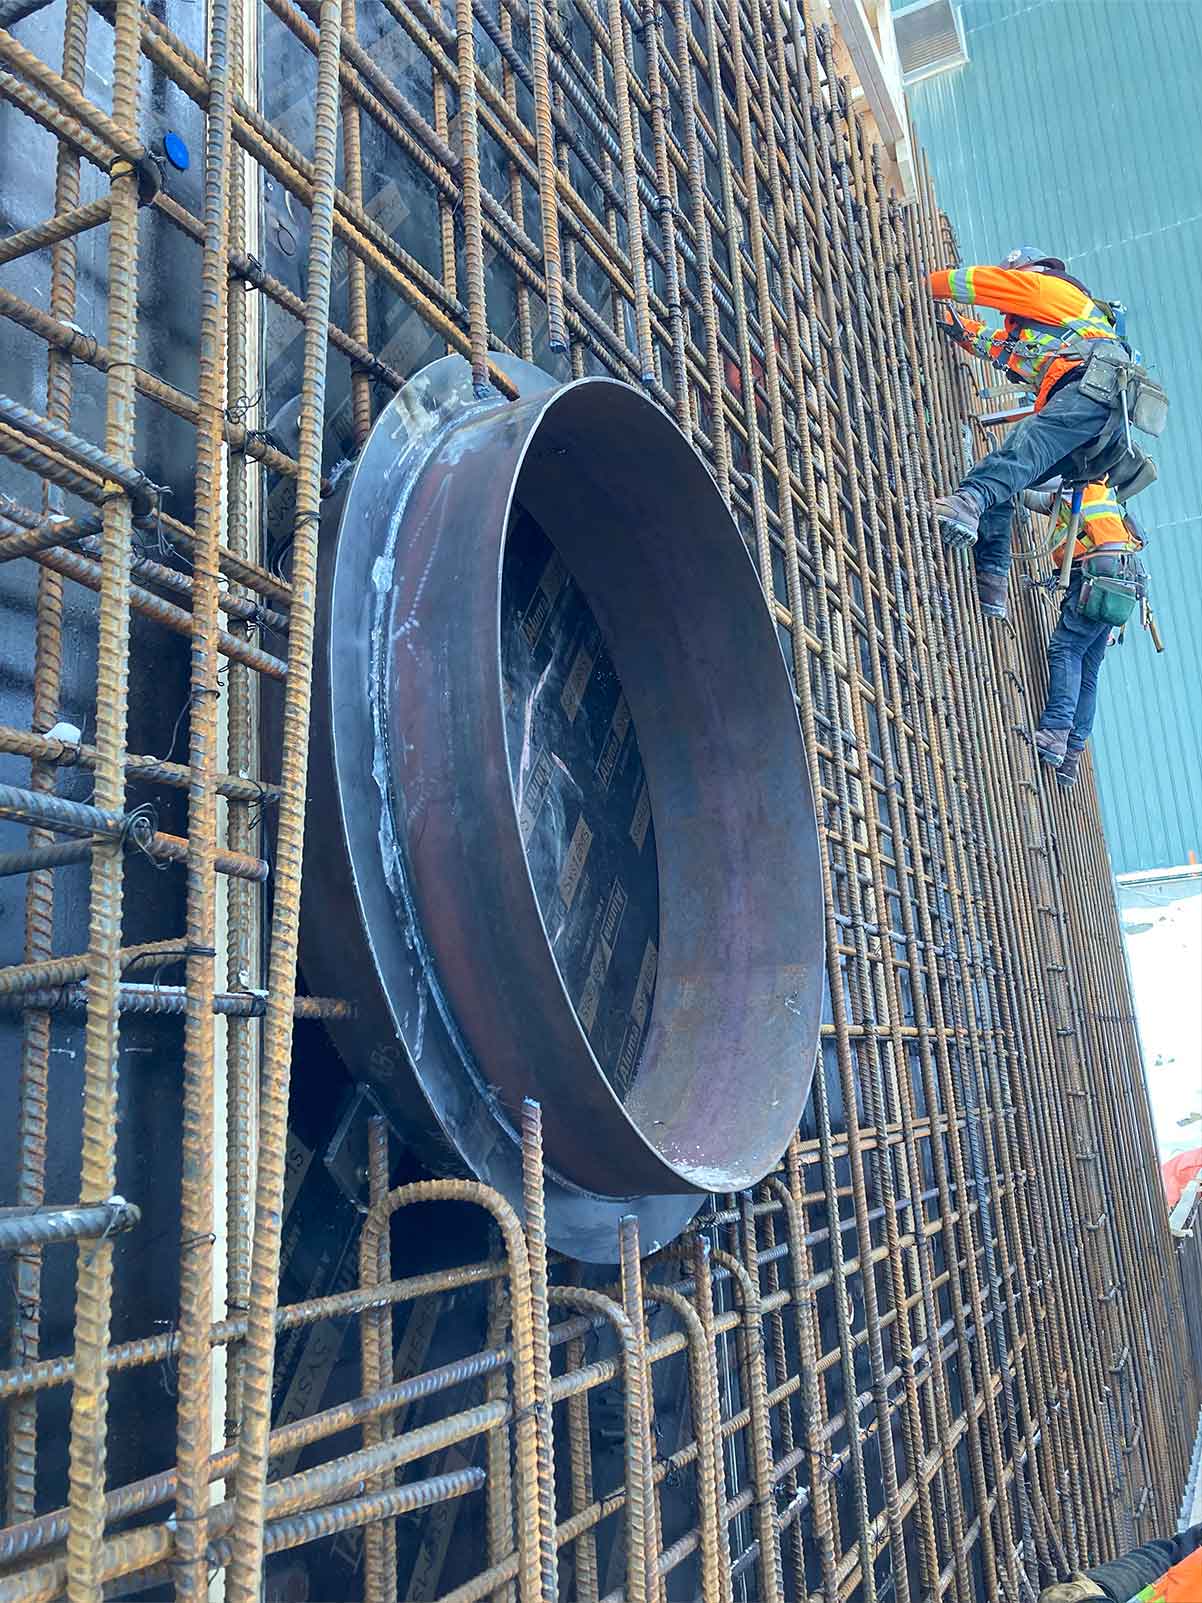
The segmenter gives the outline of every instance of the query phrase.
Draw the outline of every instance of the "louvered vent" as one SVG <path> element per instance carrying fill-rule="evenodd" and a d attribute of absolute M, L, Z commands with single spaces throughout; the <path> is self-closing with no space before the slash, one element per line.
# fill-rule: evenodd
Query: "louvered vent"
<path fill-rule="evenodd" d="M 968 62 L 960 6 L 954 0 L 920 0 L 915 4 L 905 6 L 894 13 L 893 22 L 903 74 L 903 81 L 906 86 Z"/>

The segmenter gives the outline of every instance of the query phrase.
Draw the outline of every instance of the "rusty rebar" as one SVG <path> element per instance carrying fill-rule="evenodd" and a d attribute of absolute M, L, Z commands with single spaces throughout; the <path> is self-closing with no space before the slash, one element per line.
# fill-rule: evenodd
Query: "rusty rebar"
<path fill-rule="evenodd" d="M 523 1195 L 523 1219 L 529 1255 L 534 1338 L 533 1359 L 538 1452 L 540 1464 L 540 1502 L 541 1582 L 543 1603 L 554 1603 L 558 1596 L 557 1557 L 554 1538 L 555 1508 L 554 1448 L 549 1331 L 546 1227 L 545 1223 L 541 1109 L 538 1103 L 527 1097 L 522 1105 L 521 1128 Z"/>
<path fill-rule="evenodd" d="M 204 243 L 201 272 L 195 534 L 192 567 L 191 652 L 185 1004 L 181 1150 L 180 1292 L 176 1450 L 178 1468 L 175 1507 L 177 1541 L 176 1596 L 194 1603 L 208 1591 L 204 1525 L 209 1498 L 207 1469 L 211 1428 L 212 1355 L 208 1335 L 214 1312 L 214 1075 L 217 913 L 216 909 L 218 685 L 218 549 L 224 501 L 223 458 L 226 400 L 226 320 L 229 189 L 233 89 L 229 79 L 230 0 L 213 0 L 208 11 L 208 97 L 203 180 Z"/>
<path fill-rule="evenodd" d="M 45 222 L 8 236 L 0 242 L 0 265 L 4 265 L 25 255 L 75 239 L 80 235 L 108 221 L 110 210 L 110 199 L 106 196 L 58 214 Z"/>
<path fill-rule="evenodd" d="M 99 1556 L 104 1523 L 107 1379 L 104 1355 L 108 1344 L 112 1288 L 112 1244 L 102 1238 L 78 1255 L 75 1322 L 75 1363 L 71 1410 L 67 1587 L 70 1603 L 101 1603 Z M 90 906 L 89 1001 L 86 1027 L 81 1202 L 101 1202 L 114 1192 L 116 1173 L 116 1074 L 119 1013 L 115 1004 L 118 979 L 124 859 L 119 851 L 93 853 Z M 105 501 L 98 629 L 95 800 L 97 807 L 119 815 L 123 804 L 128 675 L 131 503 L 123 494 Z M 108 338 L 117 364 L 108 377 L 104 459 L 119 466 L 132 460 L 134 442 L 134 401 L 132 367 L 136 357 L 136 316 L 138 179 L 134 161 L 125 155 L 110 168 L 111 206 L 109 229 Z M 138 148 L 139 19 L 135 0 L 117 0 L 114 28 L 113 121 L 118 134 L 132 151 Z"/>
<path fill-rule="evenodd" d="M 143 809 L 124 813 L 108 810 L 92 804 L 74 802 L 45 791 L 34 791 L 8 785 L 0 785 L 0 816 L 40 827 L 47 830 L 82 836 L 99 836 L 128 850 L 140 851 L 153 858 L 182 861 L 187 857 L 188 840 L 155 830 L 153 812 Z M 215 870 L 260 881 L 268 876 L 267 862 L 223 851 L 214 855 Z M 110 853 L 101 855 L 122 855 L 119 851 Z"/>
<path fill-rule="evenodd" d="M 95 767 L 96 753 L 94 746 L 57 735 L 39 734 L 0 725 L 0 751 L 25 756 L 51 767 L 76 765 L 89 769 Z M 186 766 L 147 755 L 127 754 L 125 760 L 126 773 L 131 778 L 169 785 L 173 788 L 187 788 L 189 771 Z M 221 795 L 248 803 L 268 804 L 278 797 L 279 786 L 220 772 L 216 777 L 217 790 Z"/>
<path fill-rule="evenodd" d="M 51 1025 L 48 1015 L 32 1010 L 24 1020 L 18 1106 L 19 1165 L 16 1190 L 17 1204 L 39 1207 L 44 1199 Z M 36 731 L 52 728 L 58 720 L 63 664 L 63 588 L 58 574 L 42 569 L 38 581 L 31 721 Z M 36 1402 L 21 1399 L 14 1403 L 8 1418 L 6 1514 L 11 1520 L 29 1516 L 36 1505 Z M 11 1343 L 13 1362 L 22 1363 L 36 1357 L 39 1337 L 41 1283 L 39 1254 L 34 1250 L 19 1255 L 14 1266 L 15 1293 Z M 48 958 L 53 946 L 55 880 L 44 868 L 31 873 L 26 888 L 24 960 L 27 965 Z M 54 315 L 71 318 L 77 301 L 75 232 L 56 241 L 52 254 L 50 302 Z M 66 0 L 62 67 L 64 79 L 79 88 L 85 82 L 88 6 L 85 0 Z M 48 350 L 46 412 L 53 421 L 70 424 L 73 390 L 73 368 L 60 352 Z M 56 152 L 55 215 L 73 214 L 79 201 L 79 155 L 69 144 L 60 141 Z M 56 781 L 53 765 L 31 755 L 30 787 L 36 791 L 53 791 Z M 28 837 L 32 851 L 49 849 L 50 833 L 35 826 Z M 49 512 L 59 497 L 49 483 L 43 490 L 43 505 Z"/>
<path fill-rule="evenodd" d="M 140 1208 L 115 1196 L 104 1204 L 61 1208 L 0 1210 L 0 1252 L 15 1252 L 27 1247 L 54 1243 L 84 1241 L 106 1238 L 134 1227 L 141 1217 Z"/>
<path fill-rule="evenodd" d="M 379 1391 L 393 1376 L 392 1306 L 385 1304 L 367 1313 L 360 1323 L 361 1375 L 363 1392 Z M 374 1524 L 365 1532 L 364 1589 L 366 1603 L 385 1603 L 396 1596 L 397 1572 L 395 1529 L 391 1523 Z M 390 1188 L 387 1122 L 380 1116 L 371 1116 L 368 1128 L 368 1163 L 369 1207 L 382 1212 Z M 366 1255 L 361 1262 L 361 1283 L 368 1286 L 391 1280 L 390 1230 L 387 1223 L 379 1230 L 375 1261 Z M 386 1419 L 366 1421 L 362 1437 L 365 1448 L 375 1445 L 392 1435 L 391 1422 Z M 381 1479 L 378 1489 L 386 1489 L 392 1478 L 390 1473 Z"/>
<path fill-rule="evenodd" d="M 122 1013 L 185 1015 L 191 1002 L 187 988 L 176 986 L 121 984 L 117 994 L 117 1006 Z M 0 1010 L 25 1009 L 43 1010 L 49 1013 L 86 1009 L 88 1000 L 86 986 L 38 988 L 16 993 L 0 993 Z M 261 1018 L 266 1015 L 266 998 L 261 994 L 214 992 L 209 1003 L 213 1016 L 248 1019 Z M 344 1020 L 356 1017 L 353 1004 L 341 999 L 306 996 L 295 997 L 293 1004 L 294 1017 L 301 1019 Z M 186 943 L 181 943 L 176 957 L 181 961 L 186 961 Z"/>
<path fill-rule="evenodd" d="M 315 172 L 309 245 L 299 462 L 292 562 L 293 603 L 289 639 L 289 670 L 282 714 L 281 798 L 278 815 L 275 882 L 261 1076 L 255 1213 L 247 1337 L 242 1356 L 243 1405 L 231 1560 L 227 1577 L 229 1603 L 253 1603 L 258 1594 L 274 1349 L 274 1316 L 277 1303 L 283 1185 L 302 867 L 314 623 L 314 605 L 333 226 L 341 17 L 337 0 L 323 0 L 315 121 Z"/>

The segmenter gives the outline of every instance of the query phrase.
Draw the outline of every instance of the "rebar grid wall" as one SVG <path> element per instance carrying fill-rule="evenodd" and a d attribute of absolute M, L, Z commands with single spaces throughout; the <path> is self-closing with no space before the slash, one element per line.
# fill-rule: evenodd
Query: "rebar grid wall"
<path fill-rule="evenodd" d="M 1032 758 L 1049 605 L 1022 597 L 1012 624 L 983 625 L 967 568 L 933 541 L 925 505 L 983 445 L 964 368 L 937 341 L 923 274 L 955 253 L 925 177 L 916 205 L 894 199 L 808 9 L 741 0 L 558 0 L 358 0 L 210 0 L 202 42 L 133 0 L 66 0 L 61 54 L 27 48 L 26 5 L 4 7 L 0 109 L 41 127 L 54 211 L 0 242 L 0 263 L 37 268 L 36 297 L 0 286 L 0 310 L 28 336 L 29 368 L 5 375 L 1 560 L 38 564 L 27 721 L 0 729 L 0 815 L 32 827 L 4 867 L 27 874 L 25 951 L 0 984 L 24 1028 L 4 1085 L 21 1155 L 1 1244 L 12 1252 L 0 1599 L 96 1601 L 156 1585 L 196 1599 L 218 1566 L 236 1603 L 257 1597 L 264 1555 L 361 1533 L 355 1595 L 510 1599 L 1029 1599 L 1041 1581 L 1171 1526 L 1198 1408 L 1093 780 L 1058 798 Z M 475 1182 L 426 1180 L 391 1189 L 388 1131 L 371 1126 L 371 1197 L 349 1290 L 278 1305 L 293 1019 L 337 1014 L 340 1000 L 295 995 L 318 510 L 332 456 L 326 376 L 354 443 L 409 371 L 445 348 L 505 393 L 488 353 L 504 347 L 566 376 L 605 371 L 648 388 L 704 453 L 754 555 L 790 661 L 820 809 L 830 984 L 812 1108 L 778 1172 L 752 1195 L 714 1199 L 684 1240 L 641 1263 L 633 1221 L 621 1231 L 617 1285 L 546 1257 L 538 1107 L 522 1109 L 525 1217 Z M 117 1106 L 119 1043 L 142 1014 L 181 1014 L 157 1070 L 181 1079 L 178 1173 L 178 1319 L 156 1331 L 113 1296 L 115 1258 L 139 1252 L 138 1210 L 118 1203 L 131 1138 Z M 273 1358 L 280 1335 L 325 1321 L 357 1330 L 362 1367 L 351 1399 L 272 1425 Z M 175 1460 L 113 1485 L 110 1384 L 174 1363 Z M 78 1197 L 47 1192 L 54 1041 L 85 1005 Z M 398 1573 L 400 1516 L 459 1499 L 481 1533 L 447 1589 Z M 403 1317 L 474 1288 L 488 1303 L 483 1345 L 430 1370 L 392 1357 Z M 188 645 L 185 716 L 154 755 L 129 749 L 126 693 L 159 672 L 175 635 Z M 492 1222 L 499 1254 L 401 1276 L 424 1209 L 441 1200 Z M 193 109 L 203 181 L 189 209 L 149 159 L 148 101 Z M 76 586 L 88 594 L 97 655 L 90 743 L 57 731 Z M 170 299 L 187 339 L 179 384 L 154 371 L 147 252 L 164 236 L 185 241 Z M 180 924 L 133 944 L 122 886 L 151 859 L 180 880 Z M 301 395 L 293 451 L 268 432 L 263 326 L 293 347 Z M 72 1351 L 44 1350 L 42 1258 L 78 1243 Z M 194 493 L 165 504 L 138 429 L 163 412 L 196 467 Z M 263 181 L 285 207 L 304 268 L 291 288 L 256 253 Z M 257 780 L 253 712 L 263 678 L 284 681 L 281 784 Z M 87 951 L 57 952 L 55 884 L 90 862 Z M 47 1399 L 70 1394 L 67 1496 L 45 1471 Z M 292 547 L 289 579 L 266 566 L 260 507 L 269 473 L 276 529 Z M 96 326 L 80 326 L 76 271 L 85 245 L 104 285 Z M 130 801 L 129 788 L 160 801 L 187 793 L 186 830 L 172 835 Z M 94 777 L 90 803 L 60 796 L 65 764 Z M 598 1420 L 616 1410 L 617 1471 L 611 1475 Z M 276 810 L 269 869 L 262 808 Z"/>

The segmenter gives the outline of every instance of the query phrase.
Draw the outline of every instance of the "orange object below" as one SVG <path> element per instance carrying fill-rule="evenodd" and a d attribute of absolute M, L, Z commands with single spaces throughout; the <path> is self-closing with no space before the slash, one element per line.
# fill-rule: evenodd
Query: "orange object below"
<path fill-rule="evenodd" d="M 1166 1573 L 1158 1582 L 1137 1595 L 1137 1599 L 1146 1599 L 1146 1603 L 1202 1603 L 1202 1548 L 1198 1548 Z"/>
<path fill-rule="evenodd" d="M 1162 1164 L 1162 1174 L 1168 1206 L 1171 1211 L 1180 1199 L 1186 1187 L 1202 1169 L 1202 1147 L 1172 1156 Z"/>

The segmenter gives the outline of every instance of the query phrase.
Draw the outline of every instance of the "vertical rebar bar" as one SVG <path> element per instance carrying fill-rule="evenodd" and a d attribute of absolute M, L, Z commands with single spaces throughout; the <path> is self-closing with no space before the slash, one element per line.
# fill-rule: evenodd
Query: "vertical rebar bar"
<path fill-rule="evenodd" d="M 51 1024 L 49 1013 L 31 1009 L 24 1020 L 18 1103 L 18 1170 L 15 1199 L 19 1206 L 36 1208 L 44 1201 Z M 53 569 L 39 567 L 31 727 L 39 733 L 51 729 L 58 720 L 63 660 L 63 580 Z M 25 1399 L 13 1404 L 7 1423 L 6 1512 L 12 1522 L 32 1515 L 36 1502 L 36 1401 Z M 15 1289 L 10 1361 L 21 1365 L 37 1358 L 40 1325 L 41 1255 L 35 1248 L 19 1254 L 14 1263 Z M 46 870 L 30 874 L 26 889 L 24 961 L 43 961 L 50 956 L 53 940 L 54 876 Z M 89 8 L 85 0 L 67 0 L 64 26 L 63 79 L 78 89 L 84 86 Z M 77 244 L 72 237 L 56 244 L 52 257 L 50 308 L 53 317 L 70 322 L 75 317 Z M 73 364 L 68 354 L 52 346 L 48 350 L 46 416 L 68 427 L 71 423 Z M 66 141 L 59 141 L 56 158 L 55 212 L 62 215 L 79 205 L 80 157 Z M 34 791 L 55 789 L 55 765 L 34 761 L 29 784 Z M 45 485 L 44 511 L 57 510 L 62 498 L 50 484 Z M 30 833 L 30 847 L 45 845 L 54 838 L 50 832 L 34 828 Z"/>
<path fill-rule="evenodd" d="M 308 263 L 299 462 L 294 532 L 288 666 L 282 721 L 281 782 L 261 1085 L 254 1231 L 247 1336 L 243 1355 L 244 1415 L 240 1432 L 232 1552 L 227 1581 L 229 1603 L 252 1603 L 258 1593 L 262 1551 L 263 1508 L 274 1352 L 274 1318 L 277 1300 L 286 1135 L 304 831 L 320 489 L 337 135 L 341 14 L 339 0 L 322 0 L 315 116 L 315 173 Z"/>
<path fill-rule="evenodd" d="M 226 1314 L 230 1318 L 246 1313 L 250 1296 L 251 1168 L 257 1110 L 256 1067 L 259 1027 L 256 1021 L 231 1017 L 226 1022 Z M 262 401 L 252 380 L 261 354 L 252 339 L 257 326 L 245 288 L 239 282 L 227 297 L 227 402 L 231 415 L 242 414 L 249 428 Z M 258 938 L 262 908 L 260 893 L 244 880 L 231 877 L 226 890 L 225 946 L 229 989 L 254 989 L 259 983 L 260 955 Z M 254 742 L 257 687 L 246 665 L 230 660 L 226 677 L 227 767 L 236 774 L 258 770 Z M 261 554 L 251 535 L 256 473 L 245 453 L 232 452 L 227 459 L 226 542 L 239 559 L 258 559 Z M 248 27 L 249 0 L 234 0 L 230 13 L 229 74 L 232 94 L 247 98 L 248 61 L 257 60 L 255 26 Z M 230 153 L 228 234 L 230 254 L 246 252 L 250 227 L 246 154 L 238 149 Z M 251 803 L 245 797 L 226 799 L 227 840 L 231 849 L 255 855 L 256 833 Z M 241 1350 L 227 1353 L 225 1425 L 226 1444 L 236 1439 L 241 1417 Z M 249 633 L 247 626 L 233 622 L 232 632 Z"/>
<path fill-rule="evenodd" d="M 102 1591 L 98 1563 L 104 1516 L 107 1404 L 107 1369 L 104 1359 L 110 1328 L 113 1262 L 113 1242 L 103 1239 L 82 1247 L 78 1253 L 69 1471 L 68 1595 L 71 1603 L 100 1603 Z M 102 1202 L 114 1193 L 116 1177 L 116 1078 L 118 1070 L 118 1006 L 124 854 L 117 844 L 93 851 L 89 925 L 88 1004 L 85 1037 L 81 1202 Z M 131 506 L 126 496 L 114 486 L 105 492 L 98 624 L 95 805 L 118 812 L 124 807 L 128 675 Z M 138 180 L 133 164 L 122 157 L 110 169 L 112 204 L 109 227 L 108 344 L 115 362 L 107 377 L 106 452 L 122 462 L 133 459 L 138 249 Z M 114 16 L 113 123 L 134 144 L 138 135 L 140 68 L 140 8 L 135 0 L 116 0 Z"/>
<path fill-rule="evenodd" d="M 651 1374 L 646 1361 L 646 1335 L 644 1317 L 642 1275 L 640 1262 L 638 1218 L 628 1214 L 620 1222 L 619 1237 L 622 1301 L 633 1335 L 633 1345 L 629 1357 L 635 1372 L 627 1375 L 627 1385 L 636 1401 L 639 1430 L 637 1449 L 641 1459 L 643 1483 L 646 1489 L 644 1565 L 646 1603 L 653 1603 L 662 1597 L 663 1585 L 659 1571 L 660 1531 L 654 1475 L 654 1403 Z"/>
<path fill-rule="evenodd" d="M 217 796 L 214 782 L 218 764 L 218 549 L 224 499 L 223 469 L 226 374 L 228 219 L 232 105 L 229 65 L 230 0 L 213 0 L 209 8 L 209 96 L 205 128 L 203 244 L 201 275 L 195 537 L 192 566 L 192 628 L 189 715 L 189 814 L 187 880 L 187 938 L 182 1151 L 176 1518 L 178 1561 L 175 1574 L 177 1596 L 194 1602 L 207 1593 L 206 1531 L 212 1366 L 209 1331 L 213 1316 L 213 1180 L 216 923 Z"/>
<path fill-rule="evenodd" d="M 342 98 L 342 134 L 344 181 L 347 195 L 353 204 L 362 208 L 364 201 L 362 134 L 359 106 L 354 96 L 347 91 Z M 367 279 L 366 265 L 356 253 L 347 252 L 348 327 L 353 337 L 365 346 L 369 346 Z M 372 419 L 372 390 L 370 374 L 353 365 L 351 377 L 353 428 L 356 447 L 362 447 L 370 431 Z M 344 38 L 354 43 L 357 37 L 356 26 L 357 0 L 342 0 L 342 25 Z"/>

